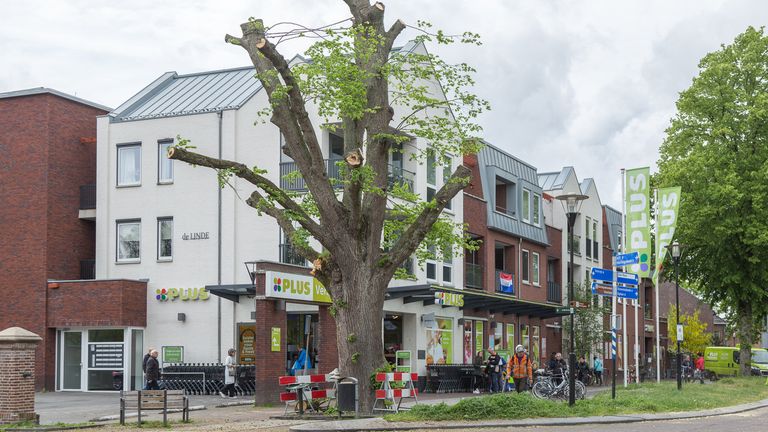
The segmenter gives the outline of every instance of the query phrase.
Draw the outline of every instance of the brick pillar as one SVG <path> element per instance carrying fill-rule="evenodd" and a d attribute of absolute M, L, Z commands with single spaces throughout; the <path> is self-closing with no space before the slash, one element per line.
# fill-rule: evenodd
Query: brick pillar
<path fill-rule="evenodd" d="M 279 402 L 279 394 L 283 389 L 278 383 L 278 377 L 285 375 L 286 359 L 287 354 L 286 347 L 287 318 L 283 302 L 260 298 L 255 299 L 256 323 L 256 332 L 254 347 L 256 353 L 255 360 L 255 385 L 257 390 L 255 394 L 255 403 L 259 404 Z M 272 328 L 280 328 L 280 351 L 272 351 Z M 283 304 L 282 311 L 279 305 Z"/>
<path fill-rule="evenodd" d="M 336 338 L 336 325 L 335 320 L 330 314 L 328 306 L 320 306 L 318 320 L 318 341 L 319 357 L 318 374 L 326 374 L 339 366 L 337 341 Z"/>
<path fill-rule="evenodd" d="M 42 337 L 19 327 L 12 327 L 0 332 L 0 424 L 27 421 L 39 422 L 39 416 L 34 412 L 35 384 L 34 374 L 35 370 L 35 350 Z"/>

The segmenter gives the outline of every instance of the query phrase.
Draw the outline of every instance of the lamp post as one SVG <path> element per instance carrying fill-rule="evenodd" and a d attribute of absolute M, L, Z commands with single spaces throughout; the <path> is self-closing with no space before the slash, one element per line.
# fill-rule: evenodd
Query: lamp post
<path fill-rule="evenodd" d="M 556 197 L 564 207 L 567 218 L 569 238 L 568 242 L 570 251 L 569 254 L 569 277 L 568 296 L 567 301 L 570 308 L 570 337 L 569 370 L 569 406 L 575 405 L 575 372 L 576 364 L 575 341 L 575 319 L 573 302 L 574 296 L 574 237 L 574 227 L 582 202 L 590 197 L 574 193 L 568 193 Z"/>
<path fill-rule="evenodd" d="M 680 325 L 679 296 L 679 271 L 678 271 L 681 254 L 681 245 L 676 241 L 668 246 L 670 250 L 674 265 L 675 271 L 675 290 L 676 312 L 676 324 L 679 330 Z M 677 356 L 676 365 L 677 389 L 682 390 L 681 361 L 681 332 L 677 331 Z"/>

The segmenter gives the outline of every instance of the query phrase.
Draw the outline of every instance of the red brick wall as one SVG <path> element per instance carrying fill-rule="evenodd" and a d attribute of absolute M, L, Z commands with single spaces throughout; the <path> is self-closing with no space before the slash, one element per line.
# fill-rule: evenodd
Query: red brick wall
<path fill-rule="evenodd" d="M 255 396 L 255 403 L 279 403 L 279 393 L 284 390 L 278 383 L 278 377 L 285 375 L 287 319 L 285 310 L 277 310 L 276 306 L 277 302 L 270 300 L 262 300 L 256 299 L 255 304 L 256 318 L 255 322 L 256 328 L 262 330 L 256 332 L 255 343 L 254 345 L 256 352 L 261 354 L 256 356 L 255 365 L 256 370 L 255 385 L 259 390 Z M 280 327 L 281 342 L 280 342 L 281 350 L 276 352 L 271 351 L 271 327 Z"/>
<path fill-rule="evenodd" d="M 0 202 L 0 258 L 0 295 L 4 300 L 0 305 L 0 329 L 18 325 L 44 337 L 35 354 L 38 388 L 42 388 L 45 379 L 44 364 L 53 362 L 53 341 L 49 341 L 45 314 L 46 308 L 46 281 L 53 278 L 68 279 L 79 279 L 79 260 L 94 257 L 95 231 L 94 223 L 78 220 L 79 185 L 95 182 L 95 144 L 84 145 L 79 142 L 81 137 L 96 137 L 96 117 L 106 112 L 49 94 L 0 99 Z"/>
<path fill-rule="evenodd" d="M 146 282 L 126 280 L 96 280 L 90 281 L 56 282 L 49 284 L 48 295 L 48 323 L 50 327 L 95 326 L 127 326 L 146 327 L 147 287 Z"/>

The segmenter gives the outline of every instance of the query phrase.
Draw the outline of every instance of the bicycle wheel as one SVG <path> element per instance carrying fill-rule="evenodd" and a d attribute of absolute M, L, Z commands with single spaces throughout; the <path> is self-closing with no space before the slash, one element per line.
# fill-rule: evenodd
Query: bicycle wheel
<path fill-rule="evenodd" d="M 585 384 L 580 381 L 576 381 L 575 390 L 575 398 L 581 400 L 582 400 L 586 398 L 586 388 Z"/>
<path fill-rule="evenodd" d="M 547 399 L 552 392 L 552 386 L 548 381 L 540 380 L 535 383 L 532 388 L 532 393 L 536 398 L 543 399 Z"/>

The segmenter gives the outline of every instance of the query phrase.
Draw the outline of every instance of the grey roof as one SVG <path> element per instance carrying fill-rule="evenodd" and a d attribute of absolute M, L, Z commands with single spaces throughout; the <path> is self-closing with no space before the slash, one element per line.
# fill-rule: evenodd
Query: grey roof
<path fill-rule="evenodd" d="M 520 208 L 522 200 L 522 187 L 540 196 L 544 193 L 537 183 L 538 176 L 535 167 L 484 141 L 484 146 L 478 154 L 481 182 L 487 203 L 487 226 L 546 246 L 548 242 L 542 206 L 539 206 L 539 226 L 522 221 L 518 216 L 506 214 L 495 211 L 495 183 L 497 176 L 509 181 L 521 187 L 515 189 L 515 208 Z"/>
<path fill-rule="evenodd" d="M 567 166 L 560 171 L 556 172 L 540 173 L 538 176 L 538 183 L 542 188 L 545 191 L 559 190 L 563 188 L 568 178 L 571 174 L 575 175 L 575 171 L 573 167 Z"/>
<path fill-rule="evenodd" d="M 590 186 L 594 184 L 594 180 L 591 178 L 586 178 L 581 182 L 580 187 L 581 193 L 586 195 L 587 194 L 590 187 Z"/>
<path fill-rule="evenodd" d="M 622 227 L 622 216 L 621 212 L 607 205 L 604 205 L 605 215 L 606 220 L 604 222 L 608 228 L 611 248 L 614 251 L 618 251 L 618 243 L 619 239 L 618 237 Z"/>
<path fill-rule="evenodd" d="M 54 89 L 43 87 L 36 87 L 38 88 L 33 88 L 0 93 L 0 99 L 45 94 L 50 94 L 99 109 L 109 112 L 112 108 L 65 93 Z"/>
<path fill-rule="evenodd" d="M 261 83 L 254 77 L 255 69 L 251 67 L 238 68 L 182 75 L 172 72 L 165 73 L 148 86 L 110 113 L 113 121 L 125 121 L 205 113 L 239 108 L 261 89 Z"/>

